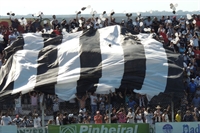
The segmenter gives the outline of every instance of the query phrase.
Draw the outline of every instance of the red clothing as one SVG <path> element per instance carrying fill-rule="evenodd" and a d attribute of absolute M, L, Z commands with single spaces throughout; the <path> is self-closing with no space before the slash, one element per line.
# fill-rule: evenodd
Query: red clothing
<path fill-rule="evenodd" d="M 8 29 L 4 34 L 4 37 L 7 41 L 8 39 L 8 35 L 9 37 L 10 33 Z"/>
<path fill-rule="evenodd" d="M 199 28 L 200 26 L 200 19 L 196 19 L 196 24 Z"/>
<path fill-rule="evenodd" d="M 196 50 L 194 51 L 195 59 L 200 59 L 200 50 Z"/>
<path fill-rule="evenodd" d="M 58 30 L 54 30 L 53 32 L 57 35 L 61 35 L 60 31 Z"/>
<path fill-rule="evenodd" d="M 126 123 L 127 119 L 126 121 L 126 114 L 125 114 L 121 112 L 119 114 L 118 113 L 119 123 Z"/>
<path fill-rule="evenodd" d="M 102 117 L 103 119 L 102 115 L 95 115 L 94 118 L 95 124 L 102 124 Z"/>

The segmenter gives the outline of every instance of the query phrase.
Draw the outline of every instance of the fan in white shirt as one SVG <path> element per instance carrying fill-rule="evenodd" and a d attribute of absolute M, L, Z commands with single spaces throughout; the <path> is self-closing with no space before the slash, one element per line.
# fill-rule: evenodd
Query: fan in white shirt
<path fill-rule="evenodd" d="M 2 116 L 1 121 L 1 125 L 8 125 L 12 124 L 12 120 L 10 116 L 9 117 L 7 112 L 5 115 L 6 116 Z"/>
<path fill-rule="evenodd" d="M 127 123 L 135 123 L 134 118 L 135 120 L 135 114 L 130 107 L 128 110 L 127 119 L 128 117 Z"/>
<path fill-rule="evenodd" d="M 41 127 L 41 118 L 37 116 L 39 115 L 37 114 L 35 114 L 35 118 L 33 120 L 34 123 L 34 127 Z"/>

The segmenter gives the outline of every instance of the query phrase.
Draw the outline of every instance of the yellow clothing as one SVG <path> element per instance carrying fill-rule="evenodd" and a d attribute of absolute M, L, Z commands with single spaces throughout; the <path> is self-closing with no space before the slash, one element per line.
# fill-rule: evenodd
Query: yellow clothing
<path fill-rule="evenodd" d="M 180 114 L 176 114 L 175 118 L 176 122 L 181 122 L 181 115 Z"/>

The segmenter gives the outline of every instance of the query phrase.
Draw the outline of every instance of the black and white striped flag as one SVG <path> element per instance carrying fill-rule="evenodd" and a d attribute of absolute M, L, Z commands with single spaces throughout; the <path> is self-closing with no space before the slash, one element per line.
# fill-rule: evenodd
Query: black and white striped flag
<path fill-rule="evenodd" d="M 45 39 L 43 35 L 34 33 L 29 33 L 25 34 L 6 49 L 6 56 L 7 60 L 5 65 L 1 67 L 0 76 L 1 91 L 0 96 L 12 95 L 20 92 L 25 93 L 34 90 L 50 93 L 56 93 L 58 97 L 64 100 L 68 100 L 75 97 L 75 93 L 84 93 L 87 91 L 94 91 L 97 93 L 109 93 L 110 90 L 113 91 L 117 88 L 132 89 L 137 93 L 146 94 L 151 97 L 157 95 L 161 92 L 178 92 L 182 90 L 182 62 L 178 55 L 169 50 L 165 49 L 161 43 L 153 39 L 150 34 L 142 34 L 134 35 L 119 26 L 112 26 L 96 30 L 90 30 L 84 33 L 80 32 L 59 36 L 53 38 Z"/>

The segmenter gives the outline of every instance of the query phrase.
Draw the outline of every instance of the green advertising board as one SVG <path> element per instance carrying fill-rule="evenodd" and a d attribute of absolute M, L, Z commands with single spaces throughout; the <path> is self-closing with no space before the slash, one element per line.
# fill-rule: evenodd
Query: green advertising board
<path fill-rule="evenodd" d="M 48 128 L 48 133 L 149 133 L 149 124 L 72 124 L 70 125 L 61 126 L 49 125 Z"/>

